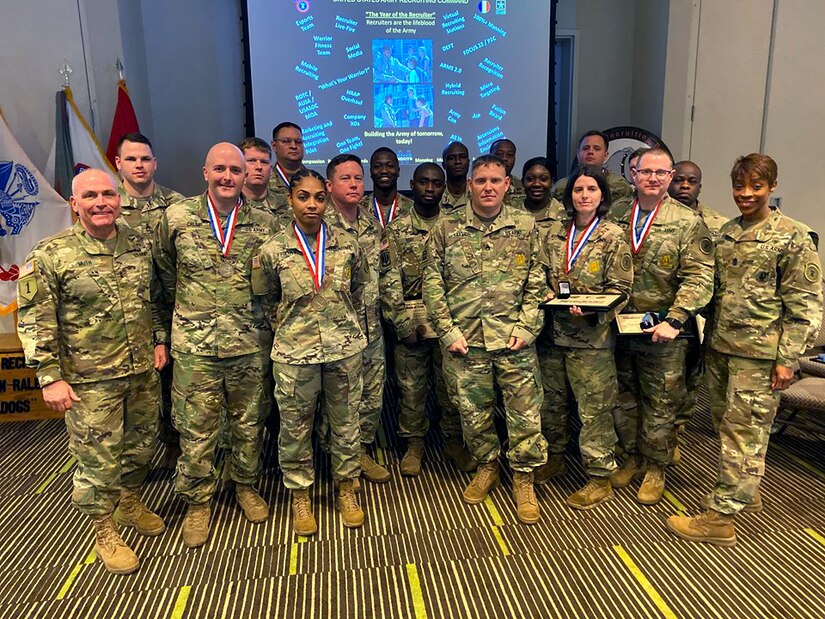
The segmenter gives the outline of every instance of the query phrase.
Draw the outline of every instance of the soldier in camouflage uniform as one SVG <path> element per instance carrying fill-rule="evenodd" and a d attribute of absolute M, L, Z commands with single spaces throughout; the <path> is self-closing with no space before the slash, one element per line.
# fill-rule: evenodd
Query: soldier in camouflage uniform
<path fill-rule="evenodd" d="M 470 201 L 467 185 L 467 179 L 470 163 L 469 152 L 466 146 L 460 142 L 451 142 L 444 150 L 442 154 L 442 164 L 446 177 L 446 187 L 440 205 L 441 209 L 446 212 L 465 207 Z"/>
<path fill-rule="evenodd" d="M 373 195 L 363 196 L 359 204 L 359 208 L 370 210 L 383 229 L 395 218 L 409 212 L 412 206 L 412 200 L 399 193 L 397 187 L 400 170 L 398 159 L 396 153 L 387 147 L 381 147 L 372 153 L 370 160 L 370 174 L 373 184 Z"/>
<path fill-rule="evenodd" d="M 139 490 L 147 475 L 158 424 L 159 388 L 157 372 L 168 361 L 168 314 L 164 315 L 159 301 L 160 289 L 154 274 L 149 240 L 128 226 L 117 223 L 120 199 L 111 177 L 101 170 L 89 169 L 74 177 L 70 202 L 79 218 L 72 227 L 36 244 L 20 272 L 18 282 L 19 332 L 28 365 L 34 368 L 47 406 L 65 414 L 70 451 L 77 461 L 72 502 L 83 513 L 92 518 L 96 536 L 95 551 L 110 572 L 127 574 L 139 568 L 139 559 L 120 537 L 111 517 L 119 502 L 116 518 L 122 525 L 133 526 L 143 535 L 158 535 L 166 529 L 162 519 L 142 505 Z"/>
<path fill-rule="evenodd" d="M 269 181 L 270 188 L 285 199 L 289 192 L 289 180 L 293 174 L 303 168 L 304 145 L 301 127 L 294 123 L 286 121 L 280 123 L 273 128 L 271 145 L 275 156 L 274 169 Z"/>
<path fill-rule="evenodd" d="M 542 318 L 538 305 L 545 297 L 546 285 L 538 258 L 539 240 L 532 216 L 503 204 L 509 182 L 502 161 L 496 157 L 485 154 L 474 161 L 470 181 L 472 203 L 463 210 L 441 217 L 431 231 L 425 244 L 423 294 L 430 320 L 446 352 L 444 360 L 444 370 L 449 392 L 461 415 L 464 438 L 471 453 L 479 465 L 477 475 L 464 492 L 464 501 L 473 504 L 481 503 L 499 480 L 498 458 L 501 448 L 493 423 L 496 400 L 494 385 L 498 383 L 503 395 L 509 438 L 508 458 L 514 471 L 513 491 L 518 507 L 518 518 L 525 523 L 537 522 L 540 514 L 533 487 L 533 470 L 545 462 L 547 444 L 541 433 L 540 414 L 542 395 L 534 342 L 541 328 Z"/>
<path fill-rule="evenodd" d="M 157 184 L 154 179 L 157 168 L 157 160 L 154 155 L 151 143 L 147 137 L 136 132 L 127 134 L 120 138 L 115 162 L 121 177 L 121 182 L 118 188 L 121 200 L 121 217 L 133 228 L 141 233 L 151 241 L 154 236 L 154 230 L 161 218 L 163 212 L 168 205 L 184 199 L 182 195 L 175 191 Z M 173 365 L 170 361 L 160 373 L 161 387 L 161 405 L 159 439 L 165 445 L 163 467 L 174 468 L 180 452 L 179 443 L 179 434 L 172 424 L 171 407 L 171 392 Z"/>
<path fill-rule="evenodd" d="M 651 338 L 639 335 L 621 337 L 617 345 L 617 369 L 619 388 L 619 402 L 615 412 L 619 441 L 628 457 L 610 479 L 614 488 L 623 488 L 645 473 L 644 480 L 637 494 L 638 502 L 655 505 L 661 498 L 665 485 L 664 467 L 671 462 L 676 442 L 675 415 L 684 398 L 685 339 L 676 339 L 686 321 L 710 302 L 713 289 L 713 243 L 705 225 L 696 213 L 666 195 L 673 172 L 672 158 L 666 150 L 656 148 L 646 151 L 639 160 L 636 181 L 637 197 L 632 207 L 623 211 L 611 210 L 611 214 L 626 232 L 633 254 L 634 281 L 630 300 L 624 311 L 633 313 L 654 312 L 663 320 L 648 332 Z"/>
<path fill-rule="evenodd" d="M 375 440 L 381 416 L 385 375 L 385 355 L 378 283 L 381 235 L 381 226 L 369 209 L 360 205 L 360 201 L 363 196 L 363 170 L 360 159 L 355 155 L 347 153 L 334 157 L 327 166 L 327 189 L 333 210 L 328 219 L 330 224 L 337 226 L 356 238 L 369 265 L 371 276 L 363 295 L 363 307 L 357 308 L 362 328 L 367 340 L 367 346 L 363 354 L 363 388 L 359 412 L 360 418 L 362 452 L 360 460 L 361 473 L 364 478 L 375 483 L 384 483 L 391 479 L 390 471 L 370 457 L 367 449 Z M 323 427 L 320 435 L 328 434 Z"/>
<path fill-rule="evenodd" d="M 604 168 L 609 156 L 608 146 L 609 140 L 605 134 L 596 130 L 589 130 L 580 139 L 577 151 L 578 166 L 595 166 L 601 168 L 607 180 L 614 205 L 622 201 L 632 199 L 632 187 L 626 182 L 624 178 Z M 558 200 L 562 199 L 568 180 L 566 176 L 556 182 L 552 190 L 552 196 Z"/>
<path fill-rule="evenodd" d="M 614 496 L 609 477 L 616 468 L 614 450 L 617 439 L 613 424 L 613 414 L 617 393 L 617 385 L 612 321 L 623 307 L 622 303 L 607 312 L 584 312 L 577 306 L 550 311 L 545 328 L 539 338 L 538 351 L 544 390 L 544 402 L 542 406 L 542 430 L 549 444 L 548 466 L 561 472 L 568 440 L 568 380 L 575 396 L 582 425 L 578 443 L 590 481 L 567 499 L 567 505 L 577 509 L 590 509 Z M 633 282 L 632 259 L 622 228 L 604 219 L 611 205 L 609 186 L 599 168 L 579 168 L 572 174 L 564 196 L 564 206 L 568 216 L 567 221 L 552 223 L 542 243 L 552 297 L 559 293 L 561 282 L 567 283 L 571 294 L 617 294 L 627 298 Z"/>
<path fill-rule="evenodd" d="M 264 140 L 254 137 L 247 137 L 238 145 L 244 155 L 246 163 L 247 176 L 244 183 L 243 194 L 246 201 L 251 207 L 263 209 L 273 215 L 281 228 L 287 228 L 292 223 L 292 213 L 287 204 L 287 194 L 272 188 L 270 183 L 273 176 L 272 153 L 270 146 Z"/>
<path fill-rule="evenodd" d="M 272 335 L 262 308 L 253 297 L 250 284 L 252 258 L 262 243 L 279 229 L 271 214 L 249 207 L 241 197 L 246 168 L 241 151 L 230 143 L 220 143 L 210 148 L 203 171 L 208 187 L 205 193 L 168 207 L 156 232 L 155 257 L 167 298 L 173 301 L 172 350 L 175 362 L 173 389 L 173 416 L 181 437 L 182 455 L 178 463 L 176 490 L 189 505 L 183 527 L 183 540 L 188 547 L 202 546 L 208 539 L 211 498 L 218 484 L 214 461 L 222 405 L 226 407 L 230 420 L 232 450 L 226 457 L 239 503 L 249 521 L 262 522 L 268 518 L 268 506 L 253 487 L 259 478 L 263 421 L 270 408 L 269 357 Z"/>
<path fill-rule="evenodd" d="M 319 396 L 323 394 L 330 430 L 332 472 L 339 489 L 338 505 L 346 527 L 361 527 L 365 517 L 356 499 L 353 483 L 360 475 L 360 435 L 358 410 L 361 398 L 362 352 L 366 346 L 356 309 L 362 307 L 364 289 L 371 276 L 362 252 L 355 239 L 337 227 L 325 224 L 323 218 L 327 199 L 323 177 L 313 171 L 305 169 L 292 176 L 289 200 L 296 221 L 265 243 L 252 263 L 252 291 L 263 299 L 274 333 L 274 342 L 271 355 L 280 414 L 279 459 L 285 486 L 291 491 L 294 528 L 298 535 L 313 535 L 317 529 L 308 490 L 315 480 L 311 442 L 313 421 Z"/>
<path fill-rule="evenodd" d="M 396 219 L 384 229 L 381 253 L 380 282 L 381 301 L 384 317 L 392 327 L 392 337 L 397 340 L 394 350 L 396 375 L 400 391 L 399 435 L 407 440 L 407 450 L 401 462 L 401 474 L 414 476 L 420 474 L 424 448 L 423 439 L 430 427 L 426 411 L 429 378 L 432 373 L 436 396 L 441 413 L 441 428 L 445 441 L 444 454 L 463 470 L 473 470 L 475 463 L 463 447 L 458 411 L 448 397 L 443 377 L 442 354 L 436 335 L 426 318 L 422 295 L 422 263 L 425 238 L 440 216 L 439 204 L 444 188 L 444 172 L 435 163 L 425 163 L 416 167 L 411 184 L 415 204 L 409 212 Z"/>
<path fill-rule="evenodd" d="M 563 205 L 551 195 L 552 179 L 549 160 L 543 157 L 534 157 L 524 163 L 522 176 L 525 193 L 523 205 L 524 209 L 533 215 L 539 230 L 539 234 L 542 238 L 547 230 L 554 222 L 564 221 L 568 218 Z"/>
<path fill-rule="evenodd" d="M 679 161 L 674 166 L 674 176 L 668 189 L 669 195 L 698 213 L 707 227 L 715 245 L 722 225 L 730 219 L 700 203 L 698 199 L 701 188 L 702 174 L 701 169 L 692 161 Z M 678 431 L 682 432 L 692 416 L 696 405 L 696 396 L 704 378 L 703 359 L 704 353 L 697 337 L 689 341 L 686 356 L 686 397 L 679 409 L 676 421 Z M 682 457 L 678 444 L 674 453 L 674 462 L 678 462 Z"/>
<path fill-rule="evenodd" d="M 498 139 L 493 142 L 490 147 L 489 154 L 497 157 L 503 161 L 510 184 L 505 197 L 505 204 L 514 208 L 523 209 L 523 205 L 525 193 L 521 181 L 516 176 L 512 175 L 516 160 L 516 146 L 510 139 Z"/>
<path fill-rule="evenodd" d="M 793 369 L 811 336 L 819 332 L 822 316 L 822 277 L 820 261 L 807 227 L 770 208 L 770 195 L 777 186 L 777 165 L 770 157 L 759 153 L 737 158 L 731 173 L 733 197 L 742 215 L 725 224 L 721 229 L 716 251 L 715 301 L 706 360 L 709 393 L 714 425 L 720 431 L 721 451 L 717 481 L 707 500 L 708 510 L 695 517 L 673 516 L 666 521 L 668 528 L 684 539 L 724 546 L 736 545 L 734 517 L 741 509 L 759 509 L 758 493 L 765 466 L 765 455 L 781 391 L 790 385 Z"/>

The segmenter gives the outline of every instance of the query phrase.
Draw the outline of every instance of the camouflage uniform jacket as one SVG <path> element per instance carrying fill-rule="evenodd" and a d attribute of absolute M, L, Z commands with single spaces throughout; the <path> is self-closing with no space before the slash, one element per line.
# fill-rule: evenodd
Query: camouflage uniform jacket
<path fill-rule="evenodd" d="M 469 191 L 465 191 L 464 193 L 457 197 L 450 193 L 449 189 L 445 189 L 440 204 L 441 209 L 445 212 L 451 212 L 465 206 L 470 203 L 470 196 Z"/>
<path fill-rule="evenodd" d="M 303 365 L 333 362 L 361 352 L 367 345 L 361 329 L 356 309 L 363 306 L 362 296 L 370 275 L 364 256 L 355 239 L 338 228 L 326 225 L 325 275 L 321 289 L 316 291 L 313 279 L 297 241 L 293 226 L 282 230 L 259 248 L 258 255 L 252 259 L 252 287 L 255 295 L 266 295 L 261 299 L 267 310 L 274 334 L 274 342 L 270 357 L 276 362 Z"/>
<path fill-rule="evenodd" d="M 719 233 L 723 225 L 731 219 L 726 217 L 720 213 L 698 202 L 696 211 L 702 219 L 709 231 L 714 244 L 718 243 Z"/>
<path fill-rule="evenodd" d="M 547 206 L 537 211 L 533 211 L 529 209 L 524 204 L 523 209 L 534 217 L 538 228 L 540 238 L 543 238 L 546 233 L 554 223 L 566 221 L 568 217 L 563 205 L 557 200 L 551 197 Z"/>
<path fill-rule="evenodd" d="M 397 218 L 407 213 L 409 213 L 413 205 L 413 201 L 400 193 L 397 193 L 398 203 L 395 216 Z M 359 203 L 359 210 L 365 209 L 372 213 L 374 217 L 378 220 L 378 218 L 373 205 L 372 195 L 365 195 Z M 382 205 L 382 209 L 384 212 L 384 217 L 388 216 L 388 209 Z"/>
<path fill-rule="evenodd" d="M 173 190 L 155 183 L 154 190 L 151 196 L 147 198 L 140 198 L 132 196 L 126 192 L 122 182 L 118 186 L 118 192 L 121 198 L 121 218 L 130 226 L 151 240 L 155 229 L 161 218 L 163 211 L 171 204 L 185 199 L 183 195 Z"/>
<path fill-rule="evenodd" d="M 347 232 L 357 240 L 360 247 L 369 266 L 370 280 L 367 284 L 363 296 L 363 307 L 357 308 L 362 329 L 369 342 L 383 337 L 378 279 L 379 275 L 380 246 L 381 242 L 381 226 L 368 208 L 359 205 L 357 218 L 355 223 L 351 223 L 331 204 L 327 204 L 327 222 Z"/>
<path fill-rule="evenodd" d="M 633 188 L 623 177 L 605 169 L 605 175 L 611 194 L 611 198 L 613 203 L 623 199 L 632 200 L 633 194 Z M 552 196 L 561 202 L 564 192 L 568 182 L 568 177 L 563 177 L 554 184 L 552 190 Z"/>
<path fill-rule="evenodd" d="M 422 300 L 422 264 L 426 237 L 439 218 L 440 214 L 430 219 L 423 218 L 413 207 L 409 212 L 394 220 L 384 229 L 381 252 L 380 281 L 381 302 L 384 318 L 392 324 L 399 339 L 403 339 L 414 333 L 414 328 L 407 314 L 404 301 Z"/>
<path fill-rule="evenodd" d="M 713 292 L 714 247 L 707 228 L 696 212 L 665 195 L 657 215 L 638 253 L 633 254 L 633 267 L 634 279 L 630 302 L 625 309 L 631 312 L 666 311 L 668 316 L 684 322 L 710 302 Z M 610 215 L 625 232 L 628 243 L 632 247 L 632 205 L 626 204 L 624 210 L 611 210 Z"/>
<path fill-rule="evenodd" d="M 517 177 L 511 174 L 509 175 L 510 185 L 505 195 L 504 202 L 508 206 L 521 210 L 525 210 L 524 203 L 525 191 L 521 182 Z"/>
<path fill-rule="evenodd" d="M 632 259 L 631 252 L 621 228 L 608 221 L 602 220 L 597 226 L 576 260 L 570 272 L 565 272 L 566 264 L 567 238 L 569 221 L 555 222 L 547 231 L 542 243 L 542 255 L 547 271 L 548 285 L 558 294 L 560 281 L 569 282 L 572 294 L 622 294 L 629 297 L 633 281 Z M 552 337 L 554 345 L 578 348 L 610 348 L 615 344 L 611 322 L 623 307 L 623 303 L 609 312 L 600 312 L 594 315 L 578 317 L 570 315 L 566 309 L 552 311 Z"/>
<path fill-rule="evenodd" d="M 271 332 L 262 308 L 252 294 L 250 279 L 252 257 L 263 243 L 278 230 L 277 224 L 272 216 L 260 209 L 254 209 L 244 202 L 239 208 L 234 236 L 228 257 L 224 257 L 211 228 L 207 213 L 206 193 L 175 204 L 167 208 L 157 230 L 153 250 L 164 290 L 174 310 L 172 324 L 172 349 L 187 354 L 225 358 L 254 353 L 268 348 L 271 343 Z"/>
<path fill-rule="evenodd" d="M 533 344 L 541 328 L 543 318 L 538 305 L 544 298 L 547 289 L 543 270 L 539 260 L 539 240 L 533 216 L 504 205 L 498 217 L 490 224 L 481 223 L 469 204 L 465 209 L 441 216 L 425 242 L 423 294 L 430 320 L 444 347 L 449 346 L 463 336 L 471 346 L 493 351 L 507 348 L 511 335 Z"/>
<path fill-rule="evenodd" d="M 710 346 L 717 351 L 735 356 L 758 359 L 775 359 L 778 365 L 792 366 L 804 351 L 811 333 L 819 333 L 823 304 L 820 260 L 805 226 L 785 216 L 780 211 L 772 211 L 768 218 L 744 229 L 741 216 L 730 220 L 721 230 L 716 252 L 716 281 L 715 304 L 711 327 Z"/>
<path fill-rule="evenodd" d="M 260 200 L 255 200 L 246 198 L 247 203 L 253 208 L 260 209 L 271 214 L 276 220 L 280 228 L 286 228 L 293 222 L 293 213 L 287 202 L 287 193 L 282 193 L 275 191 L 268 187 L 266 196 Z"/>
<path fill-rule="evenodd" d="M 37 377 L 42 387 L 62 379 L 72 383 L 87 383 L 147 372 L 153 369 L 155 343 L 168 342 L 168 316 L 159 302 L 161 286 L 155 277 L 149 240 L 125 225 L 119 225 L 114 251 L 105 242 L 92 238 L 77 221 L 72 227 L 37 243 L 30 253 L 18 279 L 19 332 L 28 365 L 35 368 Z"/>

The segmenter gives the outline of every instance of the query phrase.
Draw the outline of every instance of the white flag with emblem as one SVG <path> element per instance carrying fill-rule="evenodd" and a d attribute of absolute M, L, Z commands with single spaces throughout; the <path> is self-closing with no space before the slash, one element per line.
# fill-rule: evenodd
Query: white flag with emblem
<path fill-rule="evenodd" d="M 24 264 L 27 255 L 37 241 L 60 231 L 72 224 L 71 209 L 65 200 L 56 192 L 32 163 L 12 134 L 4 119 L 0 113 L 0 315 L 6 315 L 17 309 L 17 295 L 16 288 L 19 271 Z"/>

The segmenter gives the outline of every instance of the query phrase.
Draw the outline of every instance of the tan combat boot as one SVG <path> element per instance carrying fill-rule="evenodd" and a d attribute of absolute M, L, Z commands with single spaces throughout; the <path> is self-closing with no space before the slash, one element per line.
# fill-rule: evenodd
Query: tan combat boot
<path fill-rule="evenodd" d="M 527 473 L 514 471 L 513 478 L 513 495 L 517 505 L 517 517 L 520 522 L 524 524 L 534 524 L 538 522 L 540 517 L 540 512 L 534 490 L 534 478 L 533 473 Z"/>
<path fill-rule="evenodd" d="M 622 488 L 626 487 L 635 480 L 641 478 L 644 473 L 644 469 L 642 463 L 641 456 L 633 454 L 628 457 L 618 469 L 613 472 L 610 478 L 612 488 Z"/>
<path fill-rule="evenodd" d="M 362 445 L 362 450 L 360 460 L 361 476 L 367 480 L 376 483 L 385 483 L 391 480 L 391 474 L 387 469 L 379 464 L 367 454 L 366 447 Z"/>
<path fill-rule="evenodd" d="M 662 498 L 665 486 L 665 468 L 658 464 L 649 463 L 646 468 L 646 473 L 642 484 L 639 489 L 637 496 L 637 502 L 647 505 L 656 505 Z"/>
<path fill-rule="evenodd" d="M 337 500 L 337 507 L 341 513 L 344 526 L 348 528 L 358 528 L 362 526 L 365 518 L 364 513 L 359 504 L 353 486 L 353 481 L 349 479 L 343 480 L 339 483 L 339 494 Z"/>
<path fill-rule="evenodd" d="M 447 440 L 444 446 L 443 453 L 444 457 L 455 465 L 461 472 L 471 472 L 477 469 L 478 464 L 469 452 L 464 446 L 460 439 L 451 438 Z"/>
<path fill-rule="evenodd" d="M 188 508 L 184 520 L 182 530 L 182 535 L 185 545 L 189 548 L 196 548 L 204 545 L 209 538 L 211 509 L 209 503 L 203 504 L 191 504 Z"/>
<path fill-rule="evenodd" d="M 400 467 L 402 475 L 407 476 L 417 476 L 421 473 L 422 463 L 424 452 L 424 444 L 422 438 L 417 437 L 408 439 L 407 450 L 401 461 Z"/>
<path fill-rule="evenodd" d="M 492 462 L 479 465 L 475 476 L 463 493 L 463 497 L 464 501 L 470 504 L 478 504 L 484 501 L 490 491 L 498 485 L 500 481 L 499 468 L 498 460 Z"/>
<path fill-rule="evenodd" d="M 672 516 L 667 519 L 666 525 L 668 529 L 680 537 L 688 541 L 703 542 L 725 547 L 731 547 L 736 545 L 736 538 L 733 515 L 723 514 L 710 509 L 694 517 L 682 516 Z"/>
<path fill-rule="evenodd" d="M 609 478 L 605 478 L 591 477 L 587 484 L 582 488 L 568 497 L 565 504 L 575 509 L 584 510 L 591 509 L 615 497 Z"/>
<path fill-rule="evenodd" d="M 317 531 L 317 523 L 313 514 L 311 501 L 308 489 L 292 490 L 292 499 L 293 527 L 296 534 L 300 536 L 309 536 L 314 535 Z"/>
<path fill-rule="evenodd" d="M 236 498 L 238 503 L 242 509 L 246 518 L 251 522 L 255 524 L 261 523 L 267 520 L 269 516 L 269 509 L 267 504 L 255 489 L 250 485 L 240 484 L 236 484 L 235 488 Z"/>
<path fill-rule="evenodd" d="M 146 536 L 157 536 L 165 531 L 166 526 L 162 518 L 148 509 L 141 501 L 139 489 L 125 488 L 121 488 L 121 499 L 113 518 L 118 524 L 129 527 L 134 527 L 139 534 Z"/>
<path fill-rule="evenodd" d="M 535 484 L 546 484 L 553 478 L 562 476 L 567 473 L 567 466 L 564 454 L 554 453 L 548 453 L 547 462 L 539 467 L 534 472 Z"/>
<path fill-rule="evenodd" d="M 139 560 L 135 553 L 127 546 L 118 533 L 115 524 L 110 516 L 92 520 L 95 532 L 95 543 L 94 550 L 103 563 L 108 572 L 119 574 L 129 574 L 135 572 L 140 566 Z"/>

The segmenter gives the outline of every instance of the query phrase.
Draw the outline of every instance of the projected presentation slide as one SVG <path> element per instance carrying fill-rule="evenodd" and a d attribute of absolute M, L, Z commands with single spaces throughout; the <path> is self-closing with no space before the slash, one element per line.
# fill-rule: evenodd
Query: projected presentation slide
<path fill-rule="evenodd" d="M 292 121 L 304 128 L 305 164 L 321 170 L 335 154 L 354 151 L 366 162 L 373 150 L 383 145 L 394 150 L 402 164 L 402 179 L 409 179 L 415 164 L 440 159 L 443 148 L 453 140 L 464 142 L 472 156 L 488 152 L 491 142 L 506 136 L 518 145 L 518 165 L 529 157 L 546 154 L 550 32 L 550 2 L 519 0 L 470 1 L 466 0 L 247 0 L 252 98 L 256 135 L 270 139 L 272 127 L 282 121 Z"/>

